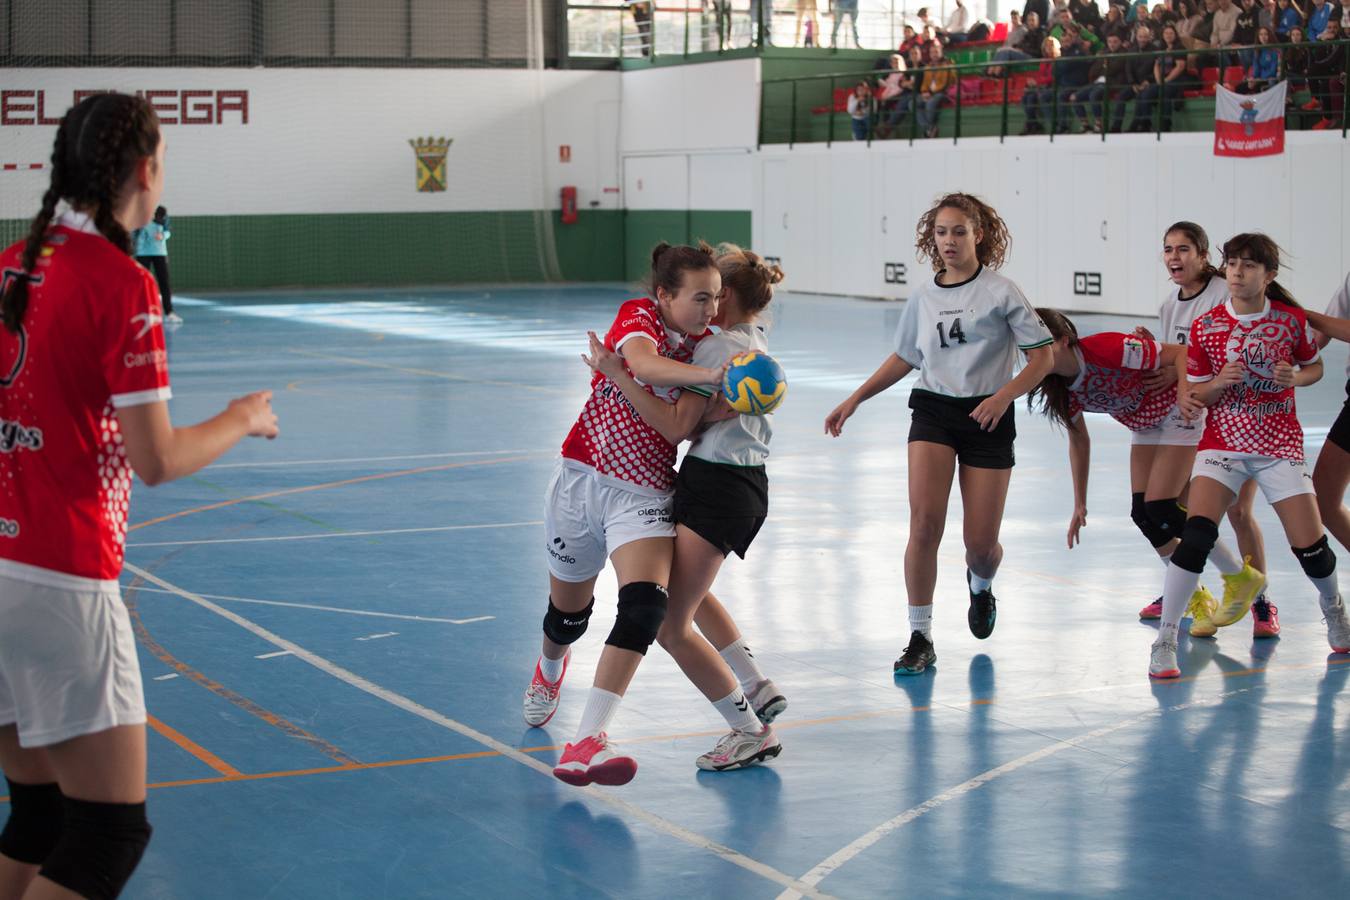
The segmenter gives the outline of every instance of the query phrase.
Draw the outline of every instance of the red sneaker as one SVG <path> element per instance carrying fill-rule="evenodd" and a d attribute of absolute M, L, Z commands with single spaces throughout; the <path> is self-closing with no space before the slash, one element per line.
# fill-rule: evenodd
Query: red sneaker
<path fill-rule="evenodd" d="M 1301 109 L 1308 111 L 1312 111 L 1320 109 L 1321 105 L 1320 101 L 1314 98 L 1301 105 Z"/>
<path fill-rule="evenodd" d="M 1142 620 L 1156 620 L 1161 618 L 1162 614 L 1162 597 L 1159 597 L 1139 611 L 1139 618 Z"/>
<path fill-rule="evenodd" d="M 1253 623 L 1253 638 L 1268 638 L 1278 636 L 1281 629 L 1278 616 L 1278 608 L 1263 597 L 1253 603 L 1252 607 Z"/>
<path fill-rule="evenodd" d="M 1332 127 L 1332 120 L 1325 117 L 1312 126 L 1311 130 L 1326 130 Z"/>
<path fill-rule="evenodd" d="M 605 732 L 593 736 L 589 736 L 574 744 L 568 743 L 553 773 L 558 779 L 575 786 L 585 786 L 592 783 L 613 786 L 626 784 L 636 775 L 637 763 L 633 758 L 617 754 L 609 743 Z"/>
<path fill-rule="evenodd" d="M 557 682 L 548 682 L 543 676 L 538 662 L 531 682 L 524 696 L 523 712 L 525 721 L 533 727 L 542 727 L 550 720 L 558 708 L 560 689 L 570 658 L 570 648 L 563 659 L 563 672 Z"/>

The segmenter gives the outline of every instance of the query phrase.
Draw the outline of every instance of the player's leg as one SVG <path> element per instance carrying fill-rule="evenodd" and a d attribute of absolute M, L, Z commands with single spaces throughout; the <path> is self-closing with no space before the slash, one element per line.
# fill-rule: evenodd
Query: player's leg
<path fill-rule="evenodd" d="M 950 492 L 956 469 L 956 449 L 951 445 L 925 440 L 912 440 L 908 445 L 908 489 L 910 509 L 909 536 L 905 552 L 904 567 L 911 641 L 893 667 L 895 674 L 911 675 L 920 673 L 937 661 L 932 639 L 932 611 L 937 575 L 937 556 L 944 531 Z"/>

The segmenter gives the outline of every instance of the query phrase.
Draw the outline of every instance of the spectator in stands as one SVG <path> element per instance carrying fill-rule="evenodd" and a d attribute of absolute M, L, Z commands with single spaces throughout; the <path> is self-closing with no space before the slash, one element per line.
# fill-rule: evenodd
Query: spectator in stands
<path fill-rule="evenodd" d="M 1276 0 L 1279 12 L 1276 27 L 1276 33 L 1280 42 L 1287 42 L 1291 28 L 1304 26 L 1304 15 L 1300 6 L 1293 0 Z"/>
<path fill-rule="evenodd" d="M 704 0 L 704 9 L 710 12 L 713 19 L 713 24 L 707 31 L 704 41 L 704 47 L 708 49 L 726 50 L 730 45 L 732 36 L 731 0 Z"/>
<path fill-rule="evenodd" d="M 1187 56 L 1175 25 L 1169 23 L 1163 27 L 1161 43 L 1157 49 L 1165 53 L 1153 60 L 1153 79 L 1141 92 L 1137 101 L 1134 121 L 1131 130 L 1148 132 L 1153 128 L 1154 107 L 1161 99 L 1161 131 L 1171 131 L 1174 106 L 1182 97 L 1186 79 Z"/>
<path fill-rule="evenodd" d="M 1049 32 L 1049 36 L 1054 37 L 1063 45 L 1067 44 L 1066 33 L 1072 27 L 1079 24 L 1074 21 L 1072 12 L 1066 7 L 1064 10 L 1058 11 L 1059 21 Z M 1088 41 L 1090 52 L 1096 53 L 1102 46 L 1101 38 L 1093 31 L 1080 28 L 1073 29 L 1081 36 L 1077 39 Z M 1063 49 L 1067 50 L 1067 45 Z"/>
<path fill-rule="evenodd" d="M 1050 5 L 1049 0 L 1026 0 L 1022 13 L 1022 21 L 1030 28 L 1031 24 L 1028 20 L 1031 13 L 1035 13 L 1039 24 L 1044 25 L 1050 22 Z M 1035 53 L 1039 54 L 1039 47 L 1043 38 L 1037 40 Z"/>
<path fill-rule="evenodd" d="M 1128 63 L 1128 85 L 1116 94 L 1118 103 L 1113 112 L 1112 132 L 1122 130 L 1126 104 L 1131 99 L 1138 99 L 1150 85 L 1155 83 L 1155 57 L 1147 56 L 1133 56 Z M 1137 22 L 1133 44 L 1129 45 L 1128 52 L 1132 54 L 1152 53 L 1158 49 L 1146 16 Z M 1131 131 L 1146 131 L 1150 129 L 1139 116 L 1136 102 L 1136 114 Z"/>
<path fill-rule="evenodd" d="M 1130 32 L 1125 20 L 1125 8 L 1117 4 L 1110 4 L 1101 29 L 1101 36 L 1105 39 L 1110 33 L 1116 33 L 1122 44 L 1128 42 Z"/>
<path fill-rule="evenodd" d="M 1333 15 L 1333 5 L 1325 0 L 1313 0 L 1313 5 L 1307 16 L 1307 31 L 1311 40 L 1325 40 L 1322 36 L 1329 22 L 1339 17 Z"/>
<path fill-rule="evenodd" d="M 1071 111 L 1071 102 L 1073 94 L 1087 86 L 1096 48 L 1088 39 L 1089 33 L 1094 41 L 1099 40 L 1096 35 L 1074 23 L 1066 27 L 1062 44 L 1057 80 L 1059 88 L 1058 131 L 1068 131 L 1073 118 Z"/>
<path fill-rule="evenodd" d="M 911 48 L 917 46 L 921 46 L 922 42 L 912 25 L 904 24 L 902 32 L 902 40 L 898 48 L 899 52 L 907 57 Z"/>
<path fill-rule="evenodd" d="M 1010 20 L 1009 29 L 1003 44 L 1003 48 L 1013 48 L 1018 46 L 1025 37 L 1026 33 L 1026 29 L 1019 12 L 1013 10 L 1010 14 Z"/>
<path fill-rule="evenodd" d="M 1107 48 L 1105 53 L 1097 57 L 1089 74 L 1089 85 L 1073 94 L 1074 107 L 1079 119 L 1089 128 L 1105 130 L 1104 102 L 1107 98 L 1108 84 L 1111 92 L 1110 99 L 1114 100 L 1121 95 L 1132 96 L 1129 60 L 1124 57 L 1127 49 L 1118 31 L 1110 31 L 1106 36 Z M 1124 102 L 1115 107 L 1113 117 L 1114 131 L 1119 131 L 1124 117 Z M 1091 103 L 1091 116 L 1087 110 Z"/>
<path fill-rule="evenodd" d="M 1140 21 L 1147 20 L 1149 16 L 1149 11 L 1148 0 L 1134 0 L 1129 6 L 1126 13 L 1126 21 L 1128 25 L 1133 26 L 1137 25 Z"/>
<path fill-rule="evenodd" d="M 957 87 L 957 75 L 953 64 L 944 57 L 944 49 L 940 40 L 933 40 L 928 46 L 928 58 L 921 83 L 919 100 L 916 112 L 919 126 L 924 132 L 926 137 L 933 138 L 938 135 L 938 120 L 941 106 L 948 98 L 948 93 Z"/>
<path fill-rule="evenodd" d="M 650 57 L 652 53 L 653 39 L 652 31 L 653 11 L 653 0 L 625 0 L 630 9 L 636 28 L 641 55 Z"/>
<path fill-rule="evenodd" d="M 796 0 L 795 7 L 796 16 L 795 22 L 794 45 L 805 46 L 814 46 L 820 42 L 820 27 L 816 0 Z M 802 42 L 802 31 L 804 21 L 807 27 L 807 34 L 806 41 Z"/>
<path fill-rule="evenodd" d="M 850 94 L 847 103 L 847 111 L 851 119 L 852 135 L 854 140 L 868 140 L 870 124 L 874 106 L 874 98 L 869 80 L 863 79 L 855 86 L 855 90 Z"/>
<path fill-rule="evenodd" d="M 946 35 L 946 41 L 950 44 L 968 41 L 968 34 L 971 22 L 969 14 L 962 0 L 955 0 L 955 7 L 946 20 L 944 27 Z"/>
<path fill-rule="evenodd" d="M 1041 54 L 1042 60 L 1038 71 L 1025 89 L 1022 100 L 1026 121 L 1020 135 L 1042 134 L 1045 130 L 1040 121 L 1040 113 L 1042 109 L 1050 110 L 1054 104 L 1057 60 L 1061 55 L 1061 45 L 1058 38 L 1047 36 L 1043 42 Z"/>
<path fill-rule="evenodd" d="M 834 0 L 834 18 L 831 36 L 831 46 L 836 48 L 840 47 L 838 36 L 839 29 L 845 16 L 849 18 L 854 47 L 861 48 L 857 28 L 858 0 Z"/>
<path fill-rule="evenodd" d="M 1213 25 L 1209 41 L 1210 46 L 1216 48 L 1228 47 L 1233 45 L 1240 8 L 1231 0 L 1218 0 L 1213 17 Z"/>
<path fill-rule="evenodd" d="M 1285 75 L 1288 82 L 1287 105 L 1292 106 L 1294 92 L 1308 88 L 1308 80 L 1310 59 L 1308 47 L 1305 42 L 1305 28 L 1301 25 L 1292 25 L 1289 30 L 1284 42 L 1295 44 L 1283 52 Z"/>
<path fill-rule="evenodd" d="M 1038 14 L 1034 11 L 1024 15 L 1025 33 L 1019 45 L 1015 47 L 1006 46 L 997 50 L 992 58 L 994 62 L 1024 61 L 1038 58 L 1046 35 L 1045 29 L 1041 27 L 1041 21 Z M 991 67 L 988 74 L 997 76 L 1005 73 L 1005 67 Z"/>
<path fill-rule="evenodd" d="M 1258 16 L 1259 9 L 1256 0 L 1238 0 L 1238 13 L 1233 38 L 1232 46 L 1239 49 L 1239 60 L 1244 69 L 1251 67 L 1255 52 L 1254 48 L 1257 42 Z"/>
<path fill-rule="evenodd" d="M 752 33 L 760 46 L 771 46 L 772 11 L 772 0 L 749 0 L 749 13 Z"/>
<path fill-rule="evenodd" d="M 1097 0 L 1069 0 L 1067 7 L 1072 14 L 1074 20 L 1088 30 L 1094 30 L 1102 24 L 1102 17 Z"/>
<path fill-rule="evenodd" d="M 1202 16 L 1191 0 L 1176 0 L 1177 20 L 1175 24 L 1179 38 L 1184 46 L 1188 48 L 1192 46 L 1192 30 L 1202 21 Z"/>
<path fill-rule="evenodd" d="M 886 72 L 879 86 L 877 124 L 876 135 L 883 138 L 884 122 L 888 121 L 904 89 L 904 80 L 907 74 L 906 57 L 898 52 L 880 60 L 874 68 L 885 68 Z"/>
<path fill-rule="evenodd" d="M 923 69 L 926 62 L 924 47 L 917 44 L 910 48 L 906 70 L 900 81 L 901 91 L 886 119 L 878 131 L 882 137 L 889 137 L 892 132 L 913 108 L 921 82 Z"/>
<path fill-rule="evenodd" d="M 1320 102 L 1324 117 L 1311 127 L 1316 131 L 1338 126 L 1343 110 L 1343 93 L 1345 88 L 1346 48 L 1344 44 L 1327 45 L 1326 42 L 1338 42 L 1342 40 L 1340 19 L 1331 17 L 1319 37 L 1319 45 L 1310 48 L 1309 71 L 1309 82 L 1314 100 Z"/>
<path fill-rule="evenodd" d="M 1271 29 L 1272 35 L 1274 35 L 1279 15 L 1276 0 L 1260 0 L 1258 7 L 1258 27 L 1266 27 Z"/>
<path fill-rule="evenodd" d="M 1246 94 L 1258 93 L 1267 89 L 1278 80 L 1280 67 L 1280 51 L 1269 47 L 1273 42 L 1273 33 L 1270 28 L 1263 26 L 1258 29 L 1257 44 L 1251 54 L 1251 60 L 1246 71 L 1246 77 L 1238 87 L 1238 92 Z"/>

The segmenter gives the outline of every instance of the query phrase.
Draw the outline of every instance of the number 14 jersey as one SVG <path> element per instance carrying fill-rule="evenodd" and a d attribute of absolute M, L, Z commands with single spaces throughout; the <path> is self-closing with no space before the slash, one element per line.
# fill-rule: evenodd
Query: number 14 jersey
<path fill-rule="evenodd" d="M 895 354 L 920 371 L 914 389 L 952 397 L 981 397 L 993 394 L 1011 380 L 1018 361 L 1018 351 L 1049 345 L 1053 338 L 1019 287 L 1011 280 L 982 266 L 972 278 L 957 284 L 943 285 L 934 280 L 922 284 L 904 305 L 894 339 Z"/>

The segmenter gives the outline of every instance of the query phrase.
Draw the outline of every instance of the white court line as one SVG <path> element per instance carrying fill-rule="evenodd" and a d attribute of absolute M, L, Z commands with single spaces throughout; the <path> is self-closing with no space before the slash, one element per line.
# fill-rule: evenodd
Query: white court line
<path fill-rule="evenodd" d="M 461 619 L 443 618 L 391 613 L 290 602 L 237 597 L 224 595 L 202 594 L 202 597 L 221 601 L 304 609 L 392 619 L 460 625 L 492 620 L 495 616 L 479 616 Z M 140 586 L 136 590 L 157 593 L 176 594 L 176 591 Z"/>
<path fill-rule="evenodd" d="M 373 536 L 403 534 L 430 533 L 469 530 L 478 530 L 538 526 L 543 524 L 542 520 L 530 521 L 395 529 L 322 533 L 244 538 L 214 539 L 128 543 L 126 548 L 253 543 L 327 539 L 361 536 Z"/>
<path fill-rule="evenodd" d="M 274 461 L 270 462 L 254 462 L 219 464 L 208 466 L 203 471 L 222 469 L 276 467 L 388 461 L 507 455 L 522 453 L 537 453 L 556 452 L 551 450 L 529 449 L 516 450 L 473 451 L 349 458 Z"/>
<path fill-rule="evenodd" d="M 166 681 L 180 677 L 178 673 L 171 673 L 165 675 L 154 677 L 153 681 L 154 680 L 159 681 Z"/>
<path fill-rule="evenodd" d="M 553 778 L 551 766 L 513 747 L 366 679 L 198 595 L 170 583 L 128 562 L 123 566 L 135 575 L 220 616 L 279 648 L 287 650 L 322 671 L 347 684 L 412 714 L 463 736 L 549 778 Z M 815 888 L 769 866 L 602 790 L 586 787 L 582 796 L 635 818 L 653 829 L 794 891 L 793 896 L 829 897 Z"/>
<path fill-rule="evenodd" d="M 356 638 L 357 641 L 368 641 L 381 639 L 399 635 L 399 632 L 386 632 L 384 633 L 379 633 Z"/>
<path fill-rule="evenodd" d="M 291 655 L 291 651 L 284 650 L 282 651 L 278 651 L 256 655 L 255 658 L 261 660 Z"/>
<path fill-rule="evenodd" d="M 910 809 L 872 829 L 824 860 L 801 877 L 801 883 L 814 887 L 842 866 L 876 843 L 883 837 L 951 801 L 959 798 L 1002 776 L 1081 744 L 1158 716 L 1165 712 L 1174 712 L 1193 707 L 1213 704 L 1227 697 L 1247 692 L 1252 688 L 1243 688 L 1221 693 L 1216 696 L 1147 712 L 1095 730 L 1071 739 L 1059 741 L 982 773 Z M 803 896 L 796 888 L 789 888 L 777 896 L 777 900 L 794 900 Z"/>

